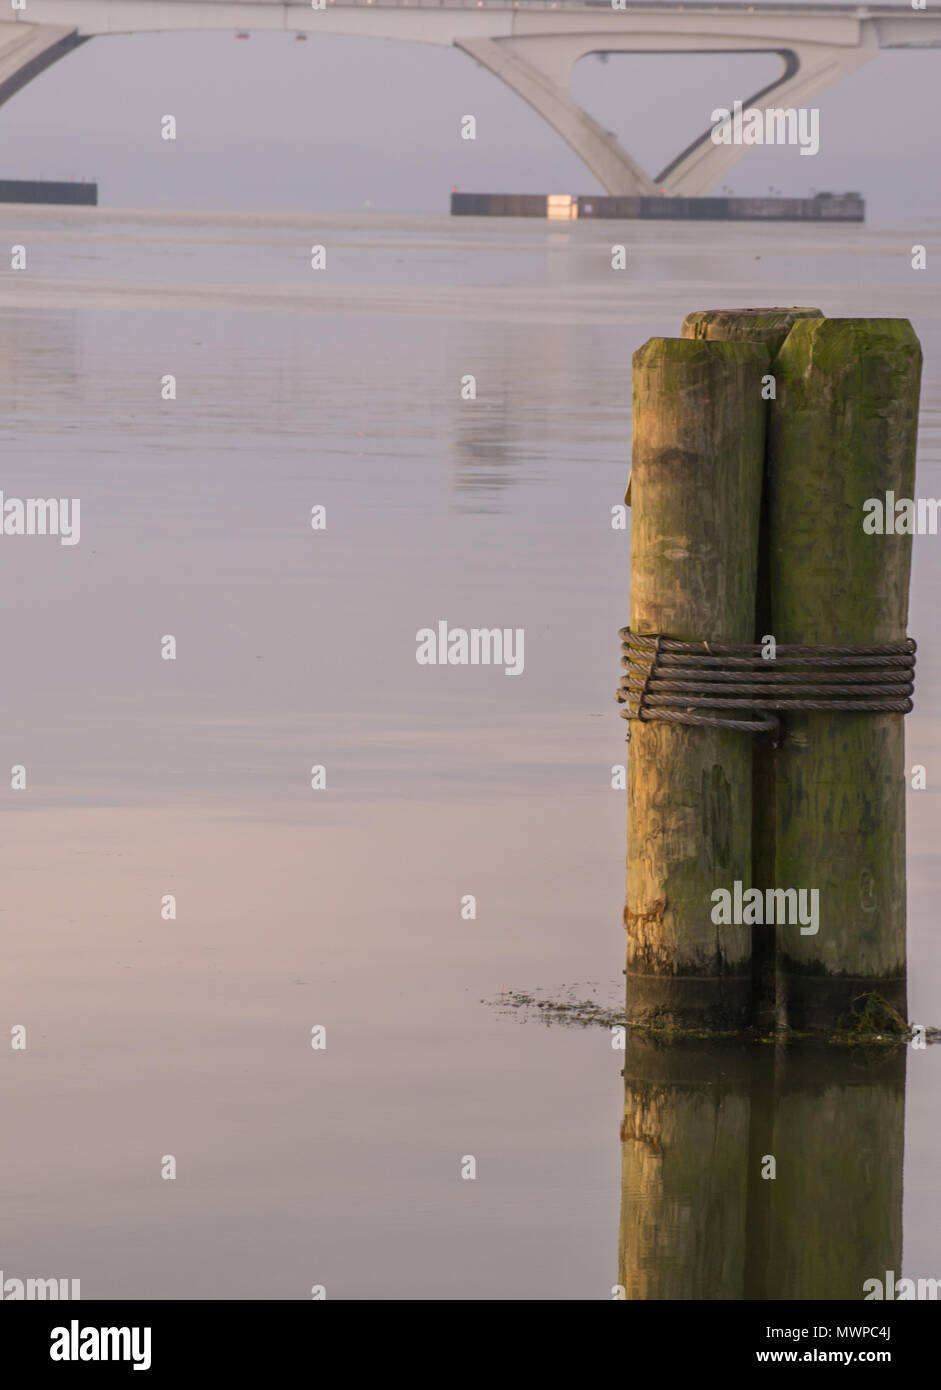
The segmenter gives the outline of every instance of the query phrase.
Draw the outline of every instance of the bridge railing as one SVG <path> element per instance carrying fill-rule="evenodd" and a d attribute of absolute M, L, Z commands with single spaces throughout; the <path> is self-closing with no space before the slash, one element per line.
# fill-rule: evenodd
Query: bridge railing
<path fill-rule="evenodd" d="M 653 11 L 758 13 L 783 9 L 796 10 L 806 9 L 818 14 L 822 12 L 867 17 L 887 14 L 905 14 L 911 11 L 909 0 L 895 0 L 875 5 L 852 3 L 819 3 L 815 0 L 750 0 L 726 0 L 722 3 L 710 3 L 706 0 L 637 0 L 627 0 L 626 11 Z M 379 8 L 505 9 L 510 8 L 545 10 L 590 8 L 606 10 L 612 8 L 611 0 L 326 0 L 327 7 L 345 8 L 355 6 Z M 268 0 L 274 4 L 283 0 Z M 617 13 L 625 12 L 618 8 Z"/>

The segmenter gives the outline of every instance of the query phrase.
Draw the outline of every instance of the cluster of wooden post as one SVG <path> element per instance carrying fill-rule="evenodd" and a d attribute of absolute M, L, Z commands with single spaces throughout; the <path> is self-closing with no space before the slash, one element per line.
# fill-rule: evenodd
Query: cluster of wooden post
<path fill-rule="evenodd" d="M 634 354 L 630 629 L 686 641 L 857 644 L 903 641 L 906 636 L 911 536 L 865 534 L 863 504 L 870 497 L 913 497 L 921 351 L 908 321 L 827 319 L 816 308 L 707 311 L 688 316 L 679 339 L 652 339 Z M 786 737 L 778 748 L 738 730 L 638 721 L 630 723 L 626 926 L 627 1021 L 666 1029 L 833 1028 L 848 1016 L 856 999 L 875 993 L 905 1017 L 904 715 L 815 711 L 787 715 Z M 790 925 L 715 925 L 712 894 L 737 882 L 747 887 L 819 890 L 819 929 L 809 935 Z"/>

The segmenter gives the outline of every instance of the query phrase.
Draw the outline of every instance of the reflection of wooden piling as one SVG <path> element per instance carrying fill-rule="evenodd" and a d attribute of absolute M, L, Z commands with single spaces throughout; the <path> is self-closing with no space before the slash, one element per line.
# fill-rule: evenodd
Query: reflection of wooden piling
<path fill-rule="evenodd" d="M 901 1218 L 905 1053 L 863 1062 L 853 1051 L 820 1045 L 782 1048 L 736 1046 L 731 1040 L 704 1044 L 687 1039 L 665 1045 L 632 1035 L 626 1047 L 618 1281 L 628 1299 L 862 1299 L 864 1280 L 901 1269 Z"/>
<path fill-rule="evenodd" d="M 618 1279 L 628 1300 L 673 1299 L 741 1299 L 744 1295 L 749 1123 L 748 1055 L 742 1047 L 729 1043 L 707 1051 L 682 1045 L 665 1048 L 646 1039 L 630 1037 L 625 1055 L 625 1096 L 622 1129 L 622 1184 Z"/>
<path fill-rule="evenodd" d="M 852 1050 L 790 1049 L 779 1067 L 775 1095 L 774 1143 L 770 1151 L 776 1159 L 776 1179 L 761 1183 L 771 1214 L 769 1252 L 764 1297 L 862 1300 L 865 1280 L 902 1270 L 902 1193 L 906 1054 L 904 1049 L 876 1062 L 858 1058 Z"/>
<path fill-rule="evenodd" d="M 681 640 L 752 641 L 754 623 L 756 567 L 765 423 L 760 377 L 768 370 L 769 349 L 754 344 L 652 339 L 634 355 L 632 488 L 631 629 L 638 634 L 664 634 Z M 710 916 L 714 889 L 750 878 L 751 818 L 740 811 L 750 803 L 751 740 L 738 731 L 634 720 L 630 725 L 627 905 L 627 1015 L 629 1022 L 671 1026 L 741 1026 L 750 1013 L 750 929 L 741 925 L 716 929 Z"/>
<path fill-rule="evenodd" d="M 900 642 L 906 638 L 911 536 L 864 534 L 864 502 L 893 490 L 898 497 L 913 497 L 921 352 L 908 321 L 818 319 L 795 323 L 773 365 L 778 391 L 770 412 L 768 448 L 768 503 L 772 634 L 778 643 L 861 644 Z M 846 1014 L 854 997 L 875 990 L 906 1015 L 905 954 L 904 738 L 902 713 L 789 713 L 786 737 L 776 759 L 775 873 L 777 886 L 819 889 L 819 932 L 802 935 L 796 927 L 777 927 L 779 964 L 785 976 L 788 1023 L 794 1028 L 827 1027 Z"/>

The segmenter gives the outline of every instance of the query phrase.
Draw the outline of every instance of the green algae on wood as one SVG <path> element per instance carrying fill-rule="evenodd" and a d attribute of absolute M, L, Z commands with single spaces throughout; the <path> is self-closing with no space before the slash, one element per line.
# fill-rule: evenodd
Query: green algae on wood
<path fill-rule="evenodd" d="M 804 317 L 822 317 L 821 310 L 814 308 L 795 307 L 791 308 L 756 308 L 694 311 L 686 316 L 681 327 L 681 337 L 685 339 L 762 342 L 767 344 L 773 353 L 777 352 L 795 320 Z M 624 500 L 627 505 L 631 504 L 631 482 L 629 478 Z"/>
<path fill-rule="evenodd" d="M 864 501 L 893 490 L 898 497 L 913 497 L 921 349 L 907 320 L 807 319 L 794 324 L 772 367 L 778 388 L 769 412 L 767 493 L 771 615 L 769 628 L 778 643 L 866 644 L 902 641 L 906 636 L 912 537 L 868 534 L 863 530 Z M 811 712 L 787 715 L 786 737 L 776 757 L 774 870 L 778 886 L 819 889 L 819 931 L 804 936 L 797 927 L 777 926 L 777 956 L 786 999 L 786 1021 L 791 1028 L 829 1028 L 851 1012 L 852 1001 L 865 992 L 879 993 L 903 1018 L 906 1013 L 904 716 L 900 713 Z"/>
<path fill-rule="evenodd" d="M 770 363 L 768 348 L 755 344 L 653 338 L 633 355 L 633 502 L 631 552 L 631 629 L 640 634 L 660 634 L 683 640 L 752 641 L 758 536 L 766 417 L 759 384 Z M 750 877 L 752 740 L 738 731 L 668 723 L 631 721 L 626 907 L 627 1021 L 664 1027 L 738 1027 L 750 1015 L 750 928 L 714 925 L 711 914 L 713 891 Z"/>
<path fill-rule="evenodd" d="M 819 319 L 824 317 L 819 309 L 807 307 L 699 310 L 686 315 L 681 330 L 683 338 L 729 341 L 755 341 L 765 343 L 773 355 L 777 354 L 797 319 Z M 755 740 L 753 748 L 752 808 L 752 847 L 751 884 L 763 888 L 774 886 L 775 752 L 766 740 Z M 759 1029 L 771 1029 L 779 1022 L 774 929 L 764 928 L 752 936 L 752 959 L 754 1022 Z M 750 640 L 759 641 L 770 631 L 770 603 L 768 561 L 768 522 L 766 500 L 763 496 L 759 542 L 755 630 Z"/>

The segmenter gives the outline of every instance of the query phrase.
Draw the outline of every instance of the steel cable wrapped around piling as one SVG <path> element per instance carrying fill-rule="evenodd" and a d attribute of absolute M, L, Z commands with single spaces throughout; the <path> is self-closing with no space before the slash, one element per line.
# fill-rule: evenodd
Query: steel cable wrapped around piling
<path fill-rule="evenodd" d="M 763 656 L 764 645 L 679 641 L 659 635 L 637 635 L 627 627 L 621 629 L 621 665 L 627 671 L 614 698 L 628 707 L 620 713 L 628 720 L 659 721 L 740 730 L 757 733 L 778 733 L 782 723 L 777 714 L 789 711 L 911 712 L 917 644 L 911 637 L 896 643 L 868 645 L 776 645 L 774 658 Z M 757 717 L 736 718 L 735 711 L 750 712 Z"/>

